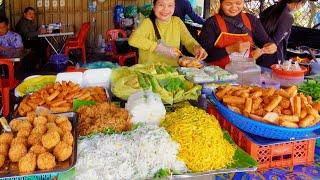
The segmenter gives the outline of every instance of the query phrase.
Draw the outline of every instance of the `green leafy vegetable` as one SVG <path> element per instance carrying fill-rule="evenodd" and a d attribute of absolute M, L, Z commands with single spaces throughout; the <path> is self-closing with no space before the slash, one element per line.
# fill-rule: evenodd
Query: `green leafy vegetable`
<path fill-rule="evenodd" d="M 307 96 L 311 96 L 314 102 L 315 101 L 319 101 L 320 99 L 320 82 L 318 82 L 314 80 L 308 80 L 306 81 L 299 86 L 298 90 L 303 93 L 303 94 Z"/>

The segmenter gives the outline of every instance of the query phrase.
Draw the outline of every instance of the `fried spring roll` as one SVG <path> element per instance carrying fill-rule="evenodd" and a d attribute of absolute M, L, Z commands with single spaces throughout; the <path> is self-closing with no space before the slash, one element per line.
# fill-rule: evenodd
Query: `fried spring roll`
<path fill-rule="evenodd" d="M 273 99 L 272 100 L 264 109 L 269 112 L 270 112 L 276 107 L 277 107 L 282 99 L 282 97 L 278 95 L 279 96 L 277 96 Z"/>

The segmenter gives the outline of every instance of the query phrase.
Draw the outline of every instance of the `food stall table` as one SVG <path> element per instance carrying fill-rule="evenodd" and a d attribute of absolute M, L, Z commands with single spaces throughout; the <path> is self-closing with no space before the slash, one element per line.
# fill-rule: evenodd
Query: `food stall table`
<path fill-rule="evenodd" d="M 74 35 L 74 32 L 70 32 L 72 31 L 68 32 L 52 33 L 45 34 L 42 34 L 38 35 L 38 37 L 43 38 L 45 38 L 48 43 L 52 48 L 56 54 L 61 54 L 65 46 L 65 42 L 68 36 L 73 35 Z"/>

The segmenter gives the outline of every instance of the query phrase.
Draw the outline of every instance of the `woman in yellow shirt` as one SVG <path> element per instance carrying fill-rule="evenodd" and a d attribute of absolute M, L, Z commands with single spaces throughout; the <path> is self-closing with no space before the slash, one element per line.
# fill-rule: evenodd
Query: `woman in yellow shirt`
<path fill-rule="evenodd" d="M 203 48 L 199 44 L 191 35 L 184 24 L 179 17 L 172 16 L 174 12 L 175 6 L 175 0 L 154 0 L 153 4 L 154 6 L 149 18 L 144 19 L 140 25 L 132 34 L 129 39 L 129 43 L 130 45 L 139 49 L 139 63 L 147 64 L 158 63 L 164 63 L 168 65 L 174 66 L 178 66 L 177 59 L 180 54 L 178 50 L 180 45 L 180 43 L 185 46 L 188 51 L 194 55 L 198 59 L 202 60 L 206 58 L 207 54 Z"/>

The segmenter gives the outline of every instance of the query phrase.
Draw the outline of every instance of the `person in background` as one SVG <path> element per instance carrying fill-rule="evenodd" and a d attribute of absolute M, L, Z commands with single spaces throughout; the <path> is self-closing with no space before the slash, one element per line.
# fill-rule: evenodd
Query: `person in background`
<path fill-rule="evenodd" d="M 193 22 L 200 24 L 204 24 L 205 20 L 193 11 L 193 9 L 189 0 L 176 0 L 175 3 L 175 8 L 173 16 L 178 16 L 184 23 L 185 19 L 185 16 L 188 15 Z"/>
<path fill-rule="evenodd" d="M 17 33 L 13 32 L 9 30 L 9 21 L 7 17 L 0 17 L 0 51 L 7 52 L 5 51 L 18 50 L 23 49 L 23 45 L 21 36 Z"/>
<path fill-rule="evenodd" d="M 179 17 L 172 16 L 174 12 L 175 4 L 175 0 L 154 0 L 153 4 L 154 6 L 152 11 L 148 18 L 144 19 L 140 25 L 132 34 L 129 39 L 129 45 L 130 45 L 139 49 L 139 63 L 148 64 L 159 63 L 164 63 L 168 65 L 174 66 L 178 66 L 177 60 L 179 55 L 180 55 L 179 50 L 180 43 L 185 46 L 188 51 L 194 55 L 197 59 L 201 60 L 206 58 L 207 54 L 203 48 L 199 44 L 191 35 L 187 29 L 185 25 Z"/>
<path fill-rule="evenodd" d="M 237 52 L 246 54 L 250 49 L 250 56 L 256 59 L 263 54 L 271 54 L 275 53 L 277 49 L 275 44 L 270 39 L 266 33 L 258 18 L 250 14 L 242 12 L 244 7 L 244 0 L 221 0 L 219 13 L 207 19 L 202 29 L 200 36 L 200 43 L 208 53 L 207 62 L 212 65 L 217 65 L 223 68 L 230 62 L 229 54 Z M 257 48 L 253 51 L 253 47 Z"/>
<path fill-rule="evenodd" d="M 258 62 L 261 66 L 268 67 L 273 64 L 275 64 L 286 59 L 286 49 L 288 44 L 288 40 L 291 32 L 291 28 L 294 21 L 293 17 L 291 13 L 300 9 L 304 4 L 307 0 L 280 0 L 279 2 L 269 7 L 260 14 L 260 20 L 267 33 L 277 45 L 278 50 L 276 54 L 263 57 L 261 61 Z"/>
<path fill-rule="evenodd" d="M 24 11 L 23 16 L 18 22 L 16 25 L 15 30 L 22 36 L 23 42 L 27 48 L 32 48 L 33 45 L 39 41 L 38 35 L 41 34 L 46 33 L 46 29 L 44 28 L 39 28 L 37 31 L 37 29 L 34 25 L 35 13 L 35 9 L 31 7 L 27 7 Z"/>
<path fill-rule="evenodd" d="M 38 35 L 41 34 L 46 33 L 46 29 L 41 27 L 37 29 L 34 24 L 35 14 L 35 9 L 31 7 L 28 7 L 24 9 L 23 17 L 17 23 L 15 28 L 16 32 L 20 34 L 22 38 L 25 48 L 30 49 L 34 52 L 36 53 L 34 58 L 38 59 L 37 60 L 37 66 L 40 66 L 40 64 L 45 62 L 46 60 L 46 50 L 48 46 L 48 44 L 45 39 L 41 38 L 38 38 Z"/>

